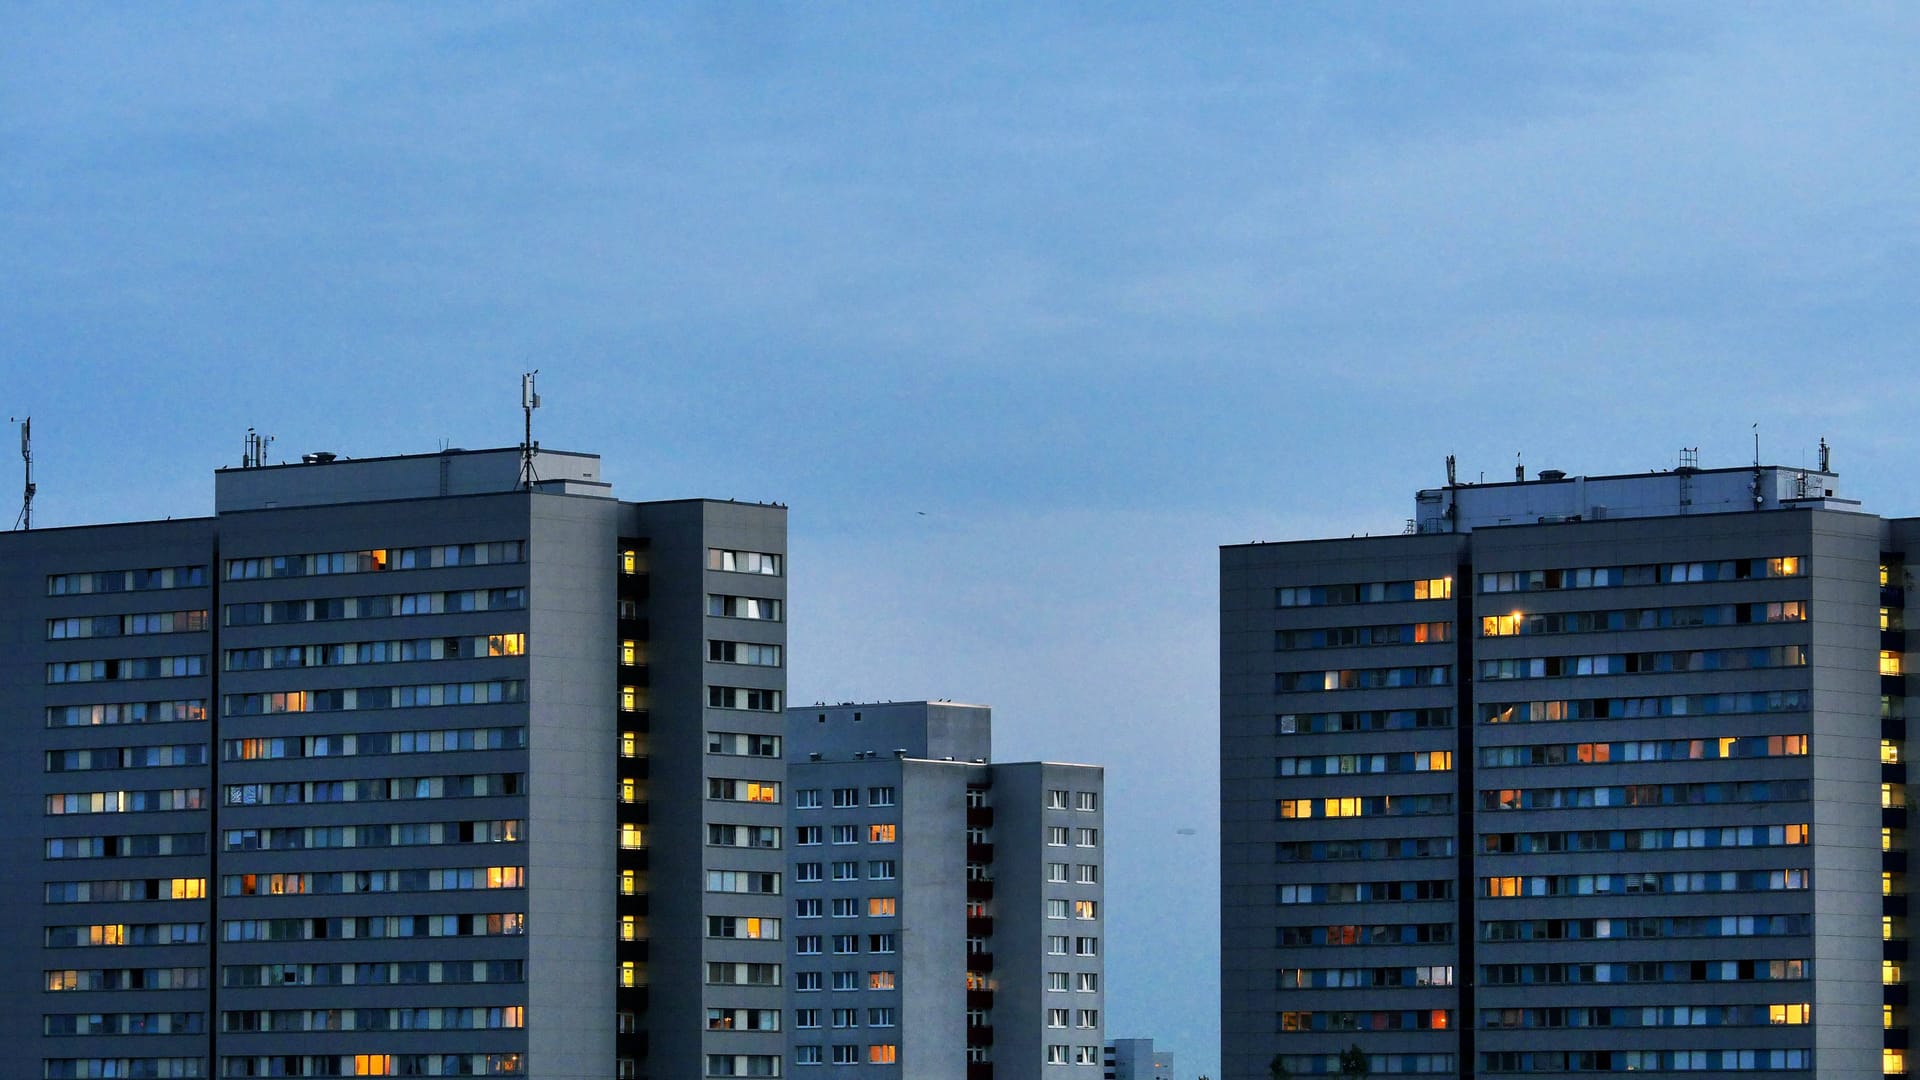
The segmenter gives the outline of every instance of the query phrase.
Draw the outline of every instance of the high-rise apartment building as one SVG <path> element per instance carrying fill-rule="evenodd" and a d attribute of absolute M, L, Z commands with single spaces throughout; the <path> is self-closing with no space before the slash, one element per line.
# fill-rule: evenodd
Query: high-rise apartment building
<path fill-rule="evenodd" d="M 1920 519 L 1883 520 L 1838 497 L 1824 459 L 1820 471 L 1757 467 L 1475 484 L 1421 491 L 1406 535 L 1228 546 L 1222 549 L 1222 962 L 1225 1077 L 1265 1080 L 1276 1061 L 1294 1075 L 1339 1072 L 1339 1054 L 1358 1045 L 1375 1075 L 1747 1071 L 1865 1077 L 1906 1072 L 1909 1041 L 1904 669 L 1910 556 L 1920 552 Z"/>
<path fill-rule="evenodd" d="M 781 1066 L 784 944 L 739 930 L 783 915 L 785 509 L 703 500 L 619 502 L 591 455 L 537 451 L 526 483 L 519 449 L 354 460 L 312 454 L 303 464 L 218 471 L 213 517 L 10 533 L 0 537 L 0 593 L 9 648 L 0 668 L 0 764 L 14 785 L 0 801 L 0 858 L 7 867 L 0 1075 L 41 1077 L 513 1075 L 573 1078 L 777 1075 Z"/>
<path fill-rule="evenodd" d="M 992 763 L 989 708 L 944 702 L 890 702 L 790 708 L 788 715 L 790 915 L 788 997 L 794 1074 L 954 1080 L 1098 1077 L 1103 1041 L 1103 770 L 1096 766 L 1044 762 Z"/>

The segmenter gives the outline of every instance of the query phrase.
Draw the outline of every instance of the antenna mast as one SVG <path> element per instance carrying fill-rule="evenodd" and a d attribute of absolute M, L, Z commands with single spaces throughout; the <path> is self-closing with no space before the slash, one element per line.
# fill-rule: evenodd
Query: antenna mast
<path fill-rule="evenodd" d="M 32 462 L 30 426 L 31 420 L 30 416 L 20 421 L 21 441 L 21 454 L 24 462 L 25 478 L 22 509 L 16 523 L 16 531 L 30 531 L 32 523 L 31 510 L 37 487 L 32 478 Z"/>
<path fill-rule="evenodd" d="M 520 480 L 523 490 L 530 490 L 537 479 L 534 468 L 534 456 L 539 446 L 532 438 L 532 413 L 541 405 L 541 400 L 535 389 L 535 379 L 539 372 L 537 368 L 533 372 L 524 373 L 522 379 L 522 403 L 524 418 L 524 438 L 521 447 L 521 475 Z"/>

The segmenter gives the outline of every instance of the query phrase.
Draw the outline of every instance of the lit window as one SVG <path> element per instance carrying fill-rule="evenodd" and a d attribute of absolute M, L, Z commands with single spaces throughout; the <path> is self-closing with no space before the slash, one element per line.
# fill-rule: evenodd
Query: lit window
<path fill-rule="evenodd" d="M 619 967 L 619 985 L 624 988 L 634 988 L 637 984 L 637 963 L 633 961 L 622 961 Z"/>
<path fill-rule="evenodd" d="M 1884 676 L 1898 676 L 1902 674 L 1903 668 L 1903 656 L 1899 651 L 1881 650 L 1879 654 L 1879 673 Z"/>
<path fill-rule="evenodd" d="M 636 824 L 627 823 L 620 826 L 619 832 L 621 849 L 636 850 L 644 847 L 644 841 L 642 827 Z"/>
<path fill-rule="evenodd" d="M 637 662 L 638 650 L 637 643 L 630 639 L 623 639 L 620 643 L 620 663 L 624 666 L 632 666 Z"/>
<path fill-rule="evenodd" d="M 620 941 L 636 941 L 638 930 L 638 920 L 636 916 L 629 915 L 620 917 L 619 932 Z"/>
<path fill-rule="evenodd" d="M 386 1076 L 390 1074 L 391 1057 L 385 1054 L 361 1054 L 354 1057 L 354 1075 L 363 1076 Z"/>
<path fill-rule="evenodd" d="M 1810 1022 L 1811 1014 L 1811 1004 L 1777 1004 L 1769 1006 L 1769 1022 L 1778 1025 L 1802 1025 Z"/>
<path fill-rule="evenodd" d="M 869 842 L 876 843 L 893 843 L 896 839 L 896 826 L 890 823 L 885 824 L 874 824 L 870 826 Z"/>
<path fill-rule="evenodd" d="M 895 972 L 890 971 L 875 971 L 869 972 L 869 981 L 868 986 L 869 990 L 890 991 L 896 988 Z"/>
<path fill-rule="evenodd" d="M 638 746 L 638 733 L 631 731 L 622 731 L 620 738 L 620 755 L 624 758 L 632 758 L 637 756 Z"/>
<path fill-rule="evenodd" d="M 1893 960 L 1883 960 L 1882 967 L 1882 979 L 1883 985 L 1896 985 L 1904 982 L 1902 966 L 1900 962 Z"/>
<path fill-rule="evenodd" d="M 1881 760 L 1883 764 L 1898 764 L 1900 760 L 1899 745 L 1891 740 L 1881 739 Z"/>
<path fill-rule="evenodd" d="M 896 1044 L 875 1044 L 868 1047 L 868 1062 L 879 1064 L 896 1063 L 898 1055 L 898 1049 Z"/>
<path fill-rule="evenodd" d="M 1883 1075 L 1902 1075 L 1906 1073 L 1905 1060 L 1905 1053 L 1904 1049 L 1883 1048 Z"/>
<path fill-rule="evenodd" d="M 875 897 L 868 900 L 868 916 L 873 917 L 891 917 L 897 914 L 897 899 L 892 897 Z"/>
<path fill-rule="evenodd" d="M 620 691 L 620 709 L 624 712 L 632 712 L 637 710 L 638 692 L 637 688 L 632 686 L 621 686 Z"/>

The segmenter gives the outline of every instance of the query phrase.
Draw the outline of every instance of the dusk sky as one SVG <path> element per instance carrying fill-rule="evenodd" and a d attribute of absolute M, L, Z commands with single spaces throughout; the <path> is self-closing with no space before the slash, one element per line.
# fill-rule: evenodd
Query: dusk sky
<path fill-rule="evenodd" d="M 33 415 L 38 527 L 210 513 L 213 468 L 238 464 L 248 426 L 276 436 L 270 461 L 319 450 L 366 456 L 517 444 L 520 371 L 541 369 L 537 436 L 547 447 L 598 452 L 620 497 L 773 500 L 792 506 L 790 701 L 949 698 L 994 706 L 998 757 L 1090 760 L 1108 767 L 1108 1036 L 1149 1036 L 1178 1055 L 1182 1077 L 1217 1072 L 1217 545 L 1399 529 L 1452 452 L 1465 479 L 1511 477 L 1515 463 L 1596 474 L 1672 467 L 1686 445 L 1709 467 L 1768 461 L 1809 465 L 1825 435 L 1845 494 L 1886 515 L 1918 514 L 1915 347 L 1920 331 L 1920 8 L 1905 4 L 583 5 L 7 4 L 0 11 L 0 417 Z M 12 521 L 19 474 L 0 458 L 0 504 Z"/>

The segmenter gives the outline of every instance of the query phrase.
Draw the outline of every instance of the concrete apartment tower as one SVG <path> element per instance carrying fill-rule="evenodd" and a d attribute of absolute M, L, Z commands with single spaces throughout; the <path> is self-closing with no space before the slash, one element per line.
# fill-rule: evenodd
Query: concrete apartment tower
<path fill-rule="evenodd" d="M 1174 1080 L 1174 1055 L 1168 1051 L 1155 1051 L 1152 1038 L 1116 1039 L 1106 1046 L 1105 1080 Z"/>
<path fill-rule="evenodd" d="M 536 451 L 529 485 L 518 448 L 233 469 L 217 472 L 214 517 L 7 533 L 0 541 L 0 592 L 10 649 L 0 673 L 0 764 L 15 786 L 0 800 L 7 908 L 0 1075 L 50 1077 L 485 1075 L 573 1078 L 775 1075 L 780 1069 L 783 943 L 753 929 L 781 919 L 785 553 L 784 508 L 708 501 L 617 501 L 592 455 Z"/>
<path fill-rule="evenodd" d="M 1910 1043 L 1905 713 L 1909 559 L 1920 552 L 1920 519 L 1883 520 L 1838 497 L 1823 451 L 1820 470 L 1762 467 L 1540 479 L 1422 490 L 1407 535 L 1229 546 L 1222 549 L 1222 887 L 1224 1074 L 1230 1080 L 1265 1080 L 1275 1059 L 1294 1075 L 1338 1072 L 1340 1052 L 1359 1045 L 1375 1075 L 1748 1071 L 1859 1078 L 1905 1073 Z"/>
<path fill-rule="evenodd" d="M 1103 770 L 1096 766 L 1040 762 L 992 763 L 989 708 L 936 701 L 795 707 L 788 711 L 788 774 L 791 791 L 789 871 L 794 916 L 789 934 L 791 1061 L 796 1074 L 951 1080 L 1098 1076 L 1103 1042 Z"/>

